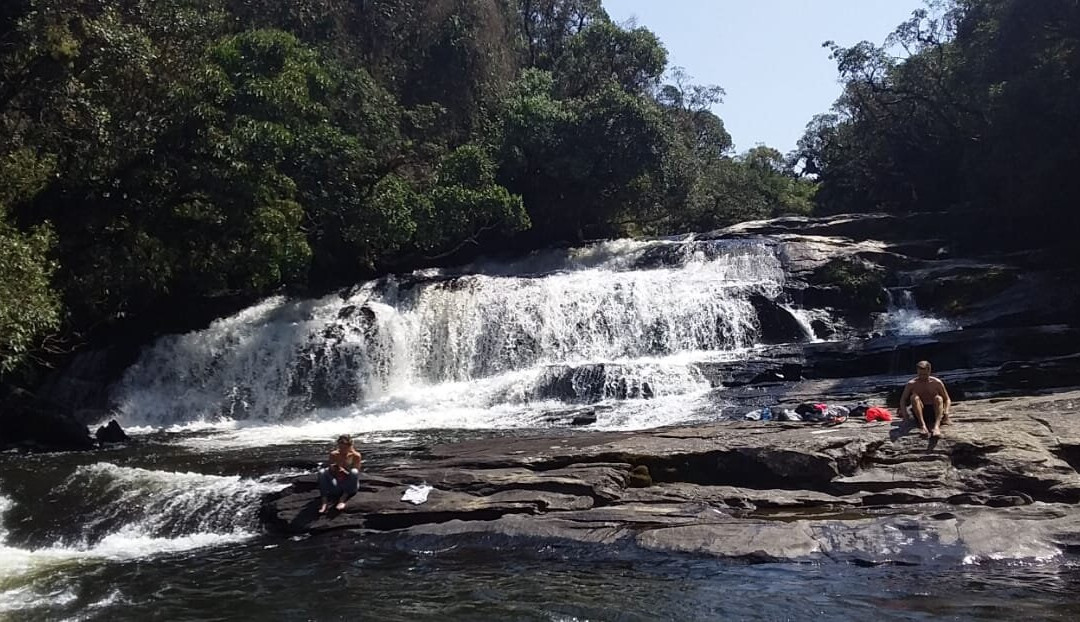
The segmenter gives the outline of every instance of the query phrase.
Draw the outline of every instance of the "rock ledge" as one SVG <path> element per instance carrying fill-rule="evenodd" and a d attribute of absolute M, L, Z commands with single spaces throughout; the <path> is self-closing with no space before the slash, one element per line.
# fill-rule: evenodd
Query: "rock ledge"
<path fill-rule="evenodd" d="M 393 467 L 363 477 L 361 489 L 342 512 L 317 516 L 318 494 L 313 475 L 297 478 L 289 488 L 266 498 L 260 513 L 269 530 L 286 533 L 311 533 L 342 529 L 431 536 L 492 535 L 602 543 L 629 541 L 646 549 L 762 561 L 832 559 L 871 563 L 917 563 L 931 560 L 1044 559 L 1080 548 L 1080 390 L 1047 395 L 963 402 L 953 406 L 956 424 L 946 429 L 946 437 L 934 443 L 898 424 L 850 422 L 834 427 L 794 423 L 731 422 L 633 432 L 475 441 L 431 447 L 432 460 Z M 418 506 L 400 500 L 407 486 L 422 481 L 434 487 L 427 502 Z"/>

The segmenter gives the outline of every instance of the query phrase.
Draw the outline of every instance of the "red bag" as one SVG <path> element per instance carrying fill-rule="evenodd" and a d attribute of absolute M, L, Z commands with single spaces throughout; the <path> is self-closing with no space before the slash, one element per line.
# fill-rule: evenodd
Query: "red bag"
<path fill-rule="evenodd" d="M 883 421 L 892 421 L 892 417 L 889 411 L 883 408 L 875 406 L 872 406 L 867 409 L 865 416 L 866 422 Z"/>

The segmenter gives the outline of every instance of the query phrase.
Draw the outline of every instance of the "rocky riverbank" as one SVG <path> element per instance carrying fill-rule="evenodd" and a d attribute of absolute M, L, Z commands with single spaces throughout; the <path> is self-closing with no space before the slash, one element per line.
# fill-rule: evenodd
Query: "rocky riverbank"
<path fill-rule="evenodd" d="M 342 512 L 320 517 L 314 476 L 299 477 L 289 489 L 266 498 L 261 513 L 266 527 L 281 533 L 309 533 L 344 529 L 454 538 L 463 534 L 635 544 L 646 549 L 762 561 L 830 559 L 870 563 L 917 563 L 931 559 L 963 561 L 997 558 L 1046 558 L 1078 550 L 1080 540 L 1080 390 L 1039 396 L 978 400 L 955 404 L 954 423 L 940 441 L 931 441 L 899 424 L 850 422 L 831 427 L 801 423 L 726 422 L 634 432 L 489 440 L 430 447 L 425 459 L 364 474 L 361 489 Z M 400 499 L 410 484 L 432 485 L 427 502 L 416 506 Z"/>
<path fill-rule="evenodd" d="M 1080 291 L 1075 286 L 1078 271 L 1041 251 L 973 256 L 949 238 L 969 225 L 966 215 L 843 215 L 824 218 L 786 218 L 742 224 L 701 235 L 689 244 L 656 245 L 634 261 L 636 271 L 683 264 L 687 253 L 732 253 L 731 241 L 771 247 L 784 269 L 782 292 L 749 297 L 756 315 L 756 347 L 739 361 L 697 364 L 697 370 L 717 391 L 707 412 L 735 416 L 753 407 L 804 396 L 839 401 L 896 399 L 893 389 L 918 359 L 930 359 L 959 399 L 1028 394 L 1038 390 L 1080 386 Z M 108 420 L 117 407 L 112 389 L 139 352 L 134 344 L 82 352 L 41 384 L 34 393 L 18 391 L 0 395 L 0 447 L 33 450 L 85 449 L 94 446 L 86 425 Z M 372 308 L 345 305 L 318 345 L 303 355 L 289 393 L 299 411 L 349 407 L 364 399 L 359 384 L 341 381 L 340 369 L 348 369 L 347 378 L 363 376 L 371 363 L 340 338 L 350 330 L 375 331 Z M 650 385 L 617 387 L 606 380 L 619 372 L 617 363 L 553 364 L 527 398 L 568 404 L 539 424 L 560 421 L 582 426 L 596 420 L 594 405 L 607 399 L 652 398 L 656 389 Z M 906 298 L 947 327 L 917 335 L 900 334 L 881 324 L 893 296 Z M 468 277 L 412 275 L 395 276 L 393 287 L 404 291 L 438 281 L 445 287 L 469 286 Z M 235 404 L 222 395 L 222 412 L 233 416 Z M 232 389 L 242 402 L 244 387 Z"/>

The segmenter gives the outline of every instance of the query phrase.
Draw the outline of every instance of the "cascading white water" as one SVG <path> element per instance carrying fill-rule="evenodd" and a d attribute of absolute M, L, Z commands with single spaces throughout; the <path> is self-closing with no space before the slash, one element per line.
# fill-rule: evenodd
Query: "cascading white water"
<path fill-rule="evenodd" d="M 877 318 L 875 329 L 885 334 L 907 336 L 927 335 L 956 329 L 948 320 L 933 317 L 918 308 L 914 294 L 909 287 L 886 288 L 887 300 L 887 308 L 885 313 Z"/>
<path fill-rule="evenodd" d="M 753 293 L 774 297 L 782 290 L 783 270 L 773 250 L 763 242 L 669 241 L 636 242 L 621 240 L 560 252 L 548 251 L 511 264 L 477 264 L 456 272 L 427 271 L 413 276 L 366 283 L 347 295 L 299 302 L 273 298 L 195 333 L 161 339 L 127 372 L 115 395 L 125 425 L 172 426 L 236 420 L 299 427 L 351 417 L 353 431 L 426 427 L 484 427 L 528 423 L 516 418 L 549 402 L 594 401 L 688 395 L 709 388 L 693 362 L 731 358 L 757 343 L 757 317 L 748 297 Z M 590 381 L 591 388 L 567 390 L 568 385 L 552 379 L 560 374 Z M 624 417 L 618 425 L 635 425 Z"/>
<path fill-rule="evenodd" d="M 95 542 L 96 533 L 133 540 L 191 537 L 197 535 L 233 537 L 249 534 L 257 528 L 256 509 L 261 498 L 269 492 L 282 488 L 281 484 L 238 477 L 160 471 L 118 466 L 108 463 L 99 463 L 79 468 L 56 492 L 60 498 L 73 496 L 72 487 L 87 488 L 95 493 L 92 512 L 82 521 L 83 535 L 77 546 L 102 547 L 102 541 Z"/>
<path fill-rule="evenodd" d="M 47 547 L 20 547 L 12 543 L 2 520 L 15 504 L 11 499 L 0 495 L 0 612 L 19 605 L 23 596 L 41 598 L 28 586 L 35 574 L 59 565 L 104 560 L 123 560 L 184 551 L 249 539 L 258 533 L 257 509 L 262 496 L 285 487 L 268 479 L 255 480 L 233 477 L 159 471 L 97 463 L 79 468 L 51 494 L 59 501 L 66 504 L 69 510 L 56 518 L 68 525 L 79 525 L 80 535 L 60 540 Z"/>
<path fill-rule="evenodd" d="M 817 335 L 814 329 L 814 322 L 822 322 L 828 331 L 836 333 L 837 324 L 837 320 L 830 316 L 828 312 L 822 309 L 809 309 L 797 307 L 790 305 L 780 305 L 790 313 L 793 318 L 797 321 L 807 340 L 812 343 L 825 341 Z"/>
<path fill-rule="evenodd" d="M 17 570 L 38 562 L 60 561 L 73 558 L 128 558 L 169 551 L 178 551 L 225 541 L 233 541 L 254 535 L 258 528 L 256 513 L 259 502 L 264 495 L 283 488 L 283 484 L 233 477 L 157 471 L 98 463 L 80 468 L 53 492 L 57 499 L 76 506 L 80 499 L 89 502 L 88 516 L 75 516 L 76 509 L 62 518 L 66 521 L 76 521 L 81 527 L 81 534 L 75 539 L 60 542 L 51 547 L 31 550 L 12 548 L 7 544 L 8 535 L 0 525 L 0 546 L 4 547 L 0 570 Z M 0 515 L 10 510 L 13 501 L 0 495 Z"/>

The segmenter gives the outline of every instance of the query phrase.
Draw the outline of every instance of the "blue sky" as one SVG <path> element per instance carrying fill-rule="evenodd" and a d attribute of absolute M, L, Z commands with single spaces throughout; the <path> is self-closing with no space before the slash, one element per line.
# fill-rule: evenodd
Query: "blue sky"
<path fill-rule="evenodd" d="M 820 43 L 831 39 L 845 47 L 866 39 L 879 44 L 900 23 L 924 3 L 920 0 L 604 0 L 603 5 L 613 20 L 620 23 L 631 18 L 657 34 L 668 51 L 669 65 L 684 67 L 695 83 L 720 85 L 727 93 L 723 101 L 712 110 L 722 118 L 740 153 L 762 142 L 785 153 L 793 149 L 812 115 L 827 111 L 840 92 L 835 64 Z"/>

